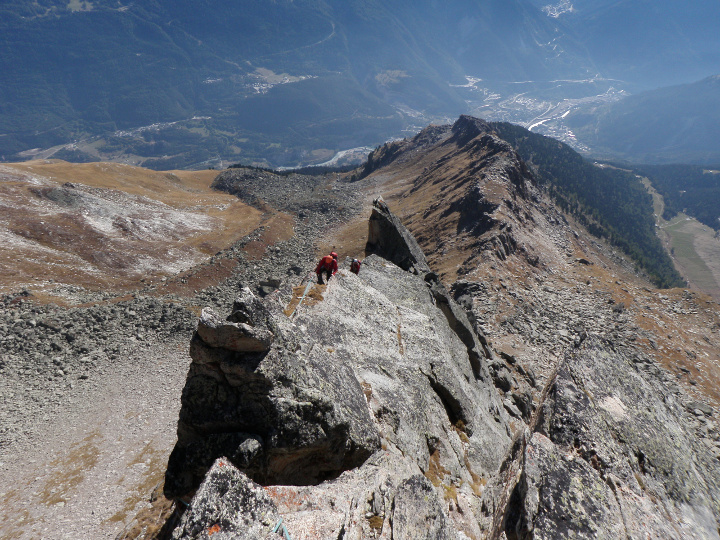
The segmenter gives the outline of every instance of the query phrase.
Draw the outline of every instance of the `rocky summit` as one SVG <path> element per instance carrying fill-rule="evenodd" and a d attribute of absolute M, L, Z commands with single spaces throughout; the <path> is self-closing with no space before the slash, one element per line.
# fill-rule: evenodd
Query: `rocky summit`
<path fill-rule="evenodd" d="M 343 268 L 326 286 L 309 283 L 279 290 L 259 301 L 248 288 L 241 292 L 226 320 L 211 310 L 204 310 L 191 344 L 192 362 L 182 398 L 177 444 L 169 460 L 165 493 L 189 503 L 172 538 L 273 538 L 279 529 L 294 538 L 516 538 L 718 538 L 720 466 L 711 437 L 697 438 L 694 415 L 683 402 L 683 392 L 639 349 L 622 349 L 601 333 L 590 330 L 568 346 L 543 383 L 512 356 L 494 352 L 474 317 L 471 302 L 458 303 L 431 268 L 415 239 L 381 199 L 375 201 L 368 227 L 367 257 L 358 276 Z M 476 291 L 465 282 L 454 288 L 466 295 Z"/>

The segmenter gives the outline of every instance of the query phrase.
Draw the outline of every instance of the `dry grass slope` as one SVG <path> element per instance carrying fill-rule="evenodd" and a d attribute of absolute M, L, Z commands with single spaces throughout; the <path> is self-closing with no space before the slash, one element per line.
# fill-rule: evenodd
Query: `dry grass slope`
<path fill-rule="evenodd" d="M 129 290 L 138 286 L 141 280 L 151 281 L 184 271 L 234 242 L 258 227 L 262 220 L 261 212 L 244 204 L 232 196 L 211 190 L 209 186 L 216 175 L 216 171 L 182 171 L 160 172 L 114 163 L 72 164 L 55 160 L 0 165 L 0 239 L 4 247 L 0 256 L 0 264 L 3 269 L 0 292 L 8 292 L 27 287 L 41 294 L 43 290 L 60 284 L 77 285 L 93 290 L 112 288 Z"/>

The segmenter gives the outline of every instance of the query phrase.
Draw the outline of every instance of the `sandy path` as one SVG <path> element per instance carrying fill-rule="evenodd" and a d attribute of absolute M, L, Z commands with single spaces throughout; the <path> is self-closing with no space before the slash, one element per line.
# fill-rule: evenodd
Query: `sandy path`
<path fill-rule="evenodd" d="M 0 538 L 7 539 L 113 539 L 145 504 L 153 489 L 162 478 L 169 453 L 173 446 L 181 393 L 188 369 L 187 338 L 138 346 L 125 362 L 113 364 L 92 386 L 79 386 L 58 410 L 23 442 L 11 448 L 0 468 Z"/>

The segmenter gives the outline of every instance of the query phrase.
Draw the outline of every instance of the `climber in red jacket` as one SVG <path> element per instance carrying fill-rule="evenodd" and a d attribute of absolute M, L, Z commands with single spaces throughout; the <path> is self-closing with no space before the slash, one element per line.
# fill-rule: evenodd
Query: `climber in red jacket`
<path fill-rule="evenodd" d="M 319 284 L 323 284 L 322 274 L 325 273 L 326 277 L 326 281 L 337 272 L 338 268 L 338 261 L 337 263 L 338 256 L 336 252 L 331 252 L 330 254 L 323 257 L 319 262 L 315 270 L 317 275 Z"/>

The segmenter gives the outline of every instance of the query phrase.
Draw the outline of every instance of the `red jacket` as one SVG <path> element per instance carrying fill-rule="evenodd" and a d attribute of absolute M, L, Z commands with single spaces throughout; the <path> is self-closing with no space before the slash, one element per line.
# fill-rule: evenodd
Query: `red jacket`
<path fill-rule="evenodd" d="M 325 255 L 319 262 L 315 270 L 315 273 L 318 274 L 323 270 L 331 270 L 333 276 L 337 272 L 338 268 L 337 260 L 330 255 Z"/>

